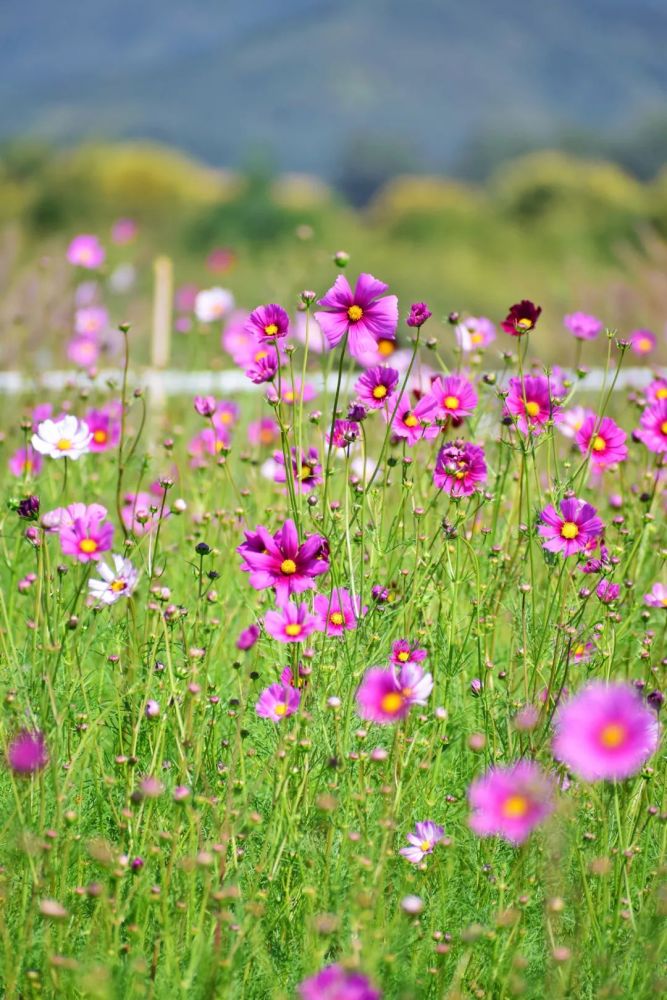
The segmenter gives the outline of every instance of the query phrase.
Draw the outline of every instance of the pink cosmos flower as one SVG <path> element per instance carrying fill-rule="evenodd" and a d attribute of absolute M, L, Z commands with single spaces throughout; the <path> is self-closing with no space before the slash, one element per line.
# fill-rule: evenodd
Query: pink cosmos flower
<path fill-rule="evenodd" d="M 107 311 L 104 307 L 96 306 L 90 306 L 84 308 L 78 309 L 75 314 L 75 331 L 78 336 L 95 339 L 105 332 L 108 326 L 109 320 L 109 316 Z"/>
<path fill-rule="evenodd" d="M 251 445 L 269 446 L 278 440 L 280 433 L 280 429 L 278 423 L 270 417 L 265 417 L 260 420 L 255 422 L 251 422 L 248 426 L 248 439 Z"/>
<path fill-rule="evenodd" d="M 596 646 L 591 642 L 584 642 L 582 641 L 573 647 L 570 654 L 570 661 L 576 664 L 588 662 L 595 654 L 596 650 Z"/>
<path fill-rule="evenodd" d="M 421 328 L 433 314 L 425 302 L 416 302 L 411 305 L 409 314 L 406 319 L 406 324 L 412 328 Z"/>
<path fill-rule="evenodd" d="M 560 432 L 566 437 L 573 440 L 581 429 L 585 421 L 590 415 L 594 415 L 593 411 L 585 407 L 579 406 L 575 406 L 563 411 L 557 426 Z"/>
<path fill-rule="evenodd" d="M 138 537 L 153 531 L 157 526 L 161 518 L 159 513 L 162 509 L 162 517 L 166 518 L 171 512 L 166 504 L 162 508 L 162 497 L 141 490 L 138 494 L 129 493 L 124 496 L 121 511 L 122 520 L 126 528 Z"/>
<path fill-rule="evenodd" d="M 644 595 L 643 599 L 647 605 L 657 608 L 667 609 L 667 587 L 660 582 L 654 584 L 649 593 Z"/>
<path fill-rule="evenodd" d="M 279 367 L 279 359 L 277 351 L 272 347 L 267 345 L 267 347 L 256 352 L 252 361 L 249 361 L 245 367 L 245 375 L 255 384 L 261 384 L 273 381 Z"/>
<path fill-rule="evenodd" d="M 639 356 L 645 356 L 651 353 L 655 348 L 657 341 L 656 337 L 649 329 L 637 329 L 630 334 L 630 342 L 632 351 Z"/>
<path fill-rule="evenodd" d="M 657 403 L 663 401 L 667 401 L 667 378 L 657 378 L 646 388 L 646 396 L 650 403 Z"/>
<path fill-rule="evenodd" d="M 289 331 L 289 316 L 283 308 L 274 303 L 257 307 L 250 315 L 245 325 L 246 332 L 250 333 L 261 343 L 269 341 L 274 341 L 287 335 Z"/>
<path fill-rule="evenodd" d="M 369 979 L 359 972 L 348 970 L 337 963 L 324 968 L 314 976 L 303 981 L 297 986 L 301 1000 L 381 1000 L 382 993 L 375 988 Z"/>
<path fill-rule="evenodd" d="M 345 631 L 356 629 L 359 616 L 359 600 L 356 601 L 356 608 L 349 590 L 342 588 L 337 588 L 329 595 L 319 594 L 314 597 L 313 608 L 317 624 L 316 629 L 330 636 L 342 636 Z"/>
<path fill-rule="evenodd" d="M 120 437 L 120 422 L 107 410 L 90 409 L 86 414 L 85 420 L 91 434 L 89 448 L 91 452 L 104 452 L 117 447 Z"/>
<path fill-rule="evenodd" d="M 333 447 L 338 449 L 347 450 L 357 441 L 361 432 L 360 424 L 356 421 L 351 420 L 335 419 L 331 435 L 327 432 L 326 437 L 327 443 L 331 443 Z"/>
<path fill-rule="evenodd" d="M 98 268 L 104 263 L 105 257 L 105 251 L 99 241 L 97 236 L 88 234 L 80 234 L 73 239 L 69 245 L 67 251 L 67 258 L 70 263 L 74 265 L 93 270 Z"/>
<path fill-rule="evenodd" d="M 470 317 L 456 324 L 454 331 L 458 346 L 465 353 L 483 349 L 496 340 L 496 332 L 494 324 L 487 317 Z"/>
<path fill-rule="evenodd" d="M 440 428 L 432 422 L 435 416 L 435 401 L 431 398 L 424 396 L 413 408 L 408 394 L 404 393 L 397 402 L 383 411 L 383 417 L 387 423 L 391 423 L 392 432 L 396 437 L 406 439 L 411 446 L 422 440 L 433 440 L 440 432 Z"/>
<path fill-rule="evenodd" d="M 598 584 L 596 588 L 596 595 L 602 604 L 610 604 L 617 600 L 620 594 L 620 585 L 606 579 L 602 579 Z"/>
<path fill-rule="evenodd" d="M 637 436 L 650 451 L 659 454 L 667 453 L 667 399 L 662 399 L 648 407 L 642 412 L 640 420 L 641 428 L 636 432 Z"/>
<path fill-rule="evenodd" d="M 138 233 L 138 226 L 135 220 L 128 218 L 119 218 L 112 224 L 111 237 L 113 242 L 118 245 L 126 245 L 132 242 L 136 237 Z"/>
<path fill-rule="evenodd" d="M 395 295 L 384 296 L 389 286 L 370 275 L 362 272 L 358 278 L 354 293 L 344 275 L 338 275 L 333 286 L 319 302 L 325 311 L 316 312 L 315 317 L 326 337 L 330 347 L 335 347 L 347 333 L 350 352 L 356 359 L 365 352 L 376 353 L 379 341 L 393 341 L 398 323 L 398 301 Z"/>
<path fill-rule="evenodd" d="M 10 767 L 16 774 L 27 775 L 33 774 L 45 767 L 49 760 L 45 739 L 42 733 L 38 731 L 30 731 L 23 729 L 10 741 L 7 752 L 7 759 Z"/>
<path fill-rule="evenodd" d="M 582 312 L 576 312 L 574 313 L 565 315 L 563 321 L 564 325 L 575 338 L 582 340 L 593 340 L 597 337 L 604 327 L 604 325 L 598 318 L 593 315 Z"/>
<path fill-rule="evenodd" d="M 282 527 L 273 536 L 262 526 L 258 526 L 254 531 L 245 531 L 246 540 L 236 549 L 242 558 L 241 570 L 250 574 L 250 584 L 257 590 L 275 588 L 277 604 L 283 605 L 292 593 L 301 593 L 314 587 L 314 578 L 327 572 L 329 568 L 329 551 L 327 539 L 318 534 L 310 535 L 300 546 L 294 521 L 288 518 Z"/>
<path fill-rule="evenodd" d="M 208 395 L 204 396 L 200 395 L 195 395 L 193 402 L 193 405 L 196 413 L 203 417 L 208 418 L 212 417 L 216 410 L 217 402 L 213 395 Z"/>
<path fill-rule="evenodd" d="M 259 343 L 254 335 L 246 330 L 246 325 L 250 315 L 246 310 L 234 310 L 228 317 L 225 324 L 221 340 L 222 347 L 232 358 L 236 364 L 243 366 L 251 360 L 254 352 L 259 349 Z"/>
<path fill-rule="evenodd" d="M 419 664 L 409 663 L 402 666 L 399 672 L 391 668 L 372 667 L 366 671 L 356 695 L 358 713 L 362 718 L 382 724 L 392 723 L 405 717 L 413 704 L 425 705 L 433 687 L 433 679 L 431 674 L 424 671 Z"/>
<path fill-rule="evenodd" d="M 69 341 L 67 347 L 67 358 L 74 364 L 82 368 L 90 368 L 96 364 L 100 353 L 100 347 L 97 340 L 90 337 L 76 336 Z"/>
<path fill-rule="evenodd" d="M 293 405 L 301 400 L 302 391 L 300 378 L 295 378 L 293 385 L 284 385 L 282 388 L 282 400 L 289 405 Z M 318 394 L 314 386 L 308 382 L 303 385 L 303 403 L 310 402 L 316 398 Z"/>
<path fill-rule="evenodd" d="M 549 420 L 557 421 L 560 413 L 560 408 L 551 395 L 550 390 L 549 379 L 544 376 L 526 376 L 522 382 L 520 378 L 510 378 L 509 383 L 509 391 L 505 401 L 504 413 L 515 418 L 519 430 L 524 433 L 540 434 Z"/>
<path fill-rule="evenodd" d="M 436 403 L 436 416 L 441 419 L 451 418 L 458 426 L 462 419 L 471 415 L 477 406 L 478 396 L 473 386 L 465 377 L 458 375 L 449 376 L 436 378 L 432 385 L 429 395 Z"/>
<path fill-rule="evenodd" d="M 413 864 L 419 864 L 425 856 L 432 853 L 436 844 L 444 838 L 444 828 L 431 821 L 416 822 L 414 833 L 406 835 L 410 846 L 399 849 L 399 853 Z"/>
<path fill-rule="evenodd" d="M 77 519 L 92 519 L 102 521 L 107 517 L 107 508 L 100 504 L 95 503 L 88 505 L 81 502 L 76 502 L 64 508 L 56 508 L 44 514 L 41 520 L 42 526 L 48 534 L 56 534 L 64 527 L 72 527 Z"/>
<path fill-rule="evenodd" d="M 487 470 L 483 448 L 468 442 L 457 441 L 444 445 L 438 452 L 433 478 L 435 486 L 454 496 L 468 496 L 475 492 L 486 480 Z"/>
<path fill-rule="evenodd" d="M 291 472 L 297 491 L 305 494 L 309 493 L 317 486 L 323 482 L 323 473 L 317 449 L 312 447 L 306 452 L 302 452 L 301 460 L 299 460 L 296 447 L 291 447 Z M 286 483 L 286 473 L 284 455 L 276 450 L 274 454 L 275 468 L 274 477 L 276 483 Z"/>
<path fill-rule="evenodd" d="M 554 718 L 555 735 L 552 746 L 553 755 L 577 775 L 587 781 L 610 780 L 621 780 L 637 773 L 648 758 L 656 751 L 659 741 L 659 726 L 654 712 L 645 705 L 635 690 L 628 684 L 593 681 L 559 707 Z"/>
<path fill-rule="evenodd" d="M 317 629 L 317 620 L 309 611 L 307 604 L 303 603 L 299 605 L 288 601 L 278 611 L 267 611 L 264 617 L 264 626 L 267 633 L 275 639 L 281 642 L 288 643 L 302 642 Z"/>
<path fill-rule="evenodd" d="M 35 477 L 39 475 L 43 466 L 43 457 L 28 444 L 27 448 L 21 447 L 11 456 L 8 462 L 8 466 L 10 473 L 16 477 L 22 477 L 24 476 Z"/>
<path fill-rule="evenodd" d="M 551 552 L 562 552 L 565 557 L 585 551 L 592 541 L 598 538 L 604 530 L 604 525 L 593 506 L 582 500 L 573 497 L 561 500 L 559 514 L 553 505 L 548 505 L 540 514 L 541 524 L 538 529 L 540 536 L 544 539 L 543 548 Z"/>
<path fill-rule="evenodd" d="M 274 683 L 262 691 L 255 707 L 256 712 L 258 716 L 269 719 L 277 723 L 294 714 L 300 705 L 301 695 L 299 690 L 291 686 L 280 683 Z"/>
<path fill-rule="evenodd" d="M 575 436 L 575 441 L 582 454 L 590 454 L 590 459 L 593 470 L 597 472 L 602 471 L 609 466 L 624 461 L 628 455 L 628 450 L 625 442 L 627 438 L 626 432 L 619 427 L 611 417 L 605 417 L 601 420 L 594 414 L 590 414 L 584 421 L 580 429 Z"/>
<path fill-rule="evenodd" d="M 534 329 L 542 311 L 541 307 L 537 306 L 530 300 L 525 299 L 510 307 L 507 317 L 500 325 L 503 330 L 513 336 L 520 336 Z"/>
<path fill-rule="evenodd" d="M 61 525 L 59 534 L 61 547 L 63 554 L 74 557 L 80 562 L 98 561 L 101 557 L 102 553 L 112 548 L 114 528 L 111 522 L 101 520 L 97 515 L 97 511 L 88 509 L 84 515 L 75 518 L 72 524 Z"/>
<path fill-rule="evenodd" d="M 427 657 L 427 650 L 419 647 L 406 639 L 399 639 L 392 644 L 392 649 L 390 657 L 390 661 L 399 667 L 407 664 L 422 663 Z"/>
<path fill-rule="evenodd" d="M 306 313 L 299 311 L 296 314 L 292 327 L 292 333 L 296 340 L 305 345 L 306 343 L 306 327 L 308 331 L 308 351 L 317 354 L 321 354 L 326 352 L 329 346 L 327 340 L 322 331 L 319 324 L 312 315 L 307 318 Z"/>
<path fill-rule="evenodd" d="M 253 623 L 245 629 L 241 631 L 236 641 L 236 648 L 242 651 L 247 651 L 255 645 L 261 633 L 260 627 L 256 624 Z"/>
<path fill-rule="evenodd" d="M 207 427 L 193 436 L 188 445 L 188 453 L 192 458 L 191 467 L 200 467 L 206 464 L 204 460 L 207 455 L 216 457 L 231 444 L 228 432 L 219 425 L 214 428 Z"/>
<path fill-rule="evenodd" d="M 522 843 L 536 826 L 540 824 L 553 810 L 554 782 L 537 764 L 529 760 L 520 760 L 507 766 L 492 767 L 481 777 L 472 782 L 468 790 L 468 798 L 472 811 L 469 821 L 470 828 L 480 836 L 499 836 L 516 845 Z"/>
<path fill-rule="evenodd" d="M 399 373 L 396 369 L 386 366 L 378 365 L 368 368 L 365 372 L 357 381 L 355 385 L 355 390 L 359 399 L 363 404 L 372 409 L 380 409 L 387 405 L 394 395 L 399 379 Z"/>

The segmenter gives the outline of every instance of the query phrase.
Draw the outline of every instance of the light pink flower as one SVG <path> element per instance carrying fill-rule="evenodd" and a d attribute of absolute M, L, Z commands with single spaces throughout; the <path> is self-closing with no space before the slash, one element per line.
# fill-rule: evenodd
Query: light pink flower
<path fill-rule="evenodd" d="M 301 643 L 317 629 L 317 620 L 309 611 L 308 607 L 305 603 L 298 605 L 289 601 L 279 609 L 267 611 L 264 617 L 264 628 L 269 635 L 280 642 L 289 643 Z"/>
<path fill-rule="evenodd" d="M 544 821 L 554 808 L 553 798 L 554 788 L 552 779 L 534 761 L 520 760 L 511 765 L 494 767 L 472 783 L 468 790 L 468 797 L 472 812 L 469 821 L 471 829 L 480 836 L 499 836 L 516 845 L 522 843 L 537 825 Z"/>

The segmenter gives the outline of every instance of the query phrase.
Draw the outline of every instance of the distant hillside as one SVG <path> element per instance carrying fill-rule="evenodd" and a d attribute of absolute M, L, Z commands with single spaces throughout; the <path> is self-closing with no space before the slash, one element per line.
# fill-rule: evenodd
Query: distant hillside
<path fill-rule="evenodd" d="M 491 129 L 535 135 L 546 140 L 562 128 L 594 129 L 631 128 L 639 119 L 664 109 L 667 90 L 667 1 L 658 0 L 245 0 L 20 0 L 4 4 L 0 20 L 1 136 L 30 133 L 61 141 L 90 136 L 149 137 L 182 147 L 212 163 L 236 165 L 258 147 L 269 148 L 277 169 L 304 170 L 331 176 L 374 143 L 393 151 L 398 167 L 449 169 L 475 137 Z"/>

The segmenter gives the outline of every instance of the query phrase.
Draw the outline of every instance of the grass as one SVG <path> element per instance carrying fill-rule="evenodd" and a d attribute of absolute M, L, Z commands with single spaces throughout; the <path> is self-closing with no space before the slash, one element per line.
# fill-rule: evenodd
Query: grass
<path fill-rule="evenodd" d="M 432 471 L 440 440 L 409 447 L 388 441 L 377 414 L 365 423 L 364 448 L 378 463 L 378 476 L 366 487 L 336 453 L 326 462 L 333 399 L 275 409 L 287 445 L 317 445 L 327 481 L 308 497 L 267 481 L 261 469 L 271 451 L 247 444 L 247 421 L 273 412 L 260 396 L 245 400 L 230 448 L 193 469 L 187 440 L 206 423 L 186 405 L 144 415 L 146 399 L 125 394 L 121 448 L 66 463 L 48 459 L 37 481 L 3 478 L 5 501 L 36 491 L 43 512 L 79 500 L 105 503 L 116 529 L 114 552 L 124 551 L 143 574 L 134 597 L 101 610 L 86 603 L 87 580 L 95 568 L 63 556 L 56 536 L 31 544 L 11 502 L 0 521 L 0 640 L 3 746 L 25 724 L 44 731 L 51 761 L 31 777 L 0 770 L 2 984 L 6 997 L 240 997 L 252 1000 L 293 997 L 298 983 L 334 960 L 363 970 L 387 998 L 652 997 L 664 990 L 665 780 L 660 753 L 626 782 L 588 784 L 575 778 L 558 794 L 556 812 L 518 848 L 497 838 L 478 839 L 468 826 L 467 788 L 490 765 L 530 756 L 565 777 L 550 755 L 551 722 L 558 698 L 593 676 L 643 682 L 647 691 L 664 685 L 665 614 L 641 599 L 665 570 L 664 502 L 652 454 L 632 442 L 628 461 L 597 483 L 579 452 L 552 426 L 532 441 L 500 422 L 501 403 L 473 363 L 481 401 L 464 434 L 485 445 L 489 470 L 486 492 L 458 501 L 433 488 Z M 331 571 L 319 588 L 350 587 L 370 610 L 341 640 L 314 633 L 298 713 L 276 724 L 255 714 L 258 695 L 289 663 L 296 674 L 300 647 L 280 645 L 264 633 L 248 653 L 236 649 L 236 635 L 274 604 L 271 592 L 255 593 L 235 551 L 246 529 L 264 523 L 272 533 L 288 518 L 329 538 Z M 545 554 L 537 534 L 538 513 L 571 485 L 600 509 L 621 595 L 612 607 L 598 601 L 574 560 Z M 392 726 L 363 722 L 356 712 L 355 693 L 366 667 L 386 663 L 393 641 L 403 636 L 426 648 L 435 686 L 427 704 Z M 167 477 L 169 514 L 155 531 L 124 537 L 117 513 L 117 495 Z M 398 854 L 416 820 L 442 823 L 447 837 L 416 867 Z M 623 354 L 610 340 L 612 363 L 604 392 L 589 404 L 616 417 L 628 431 L 638 425 L 639 407 L 607 393 Z M 22 444 L 20 417 L 37 400 L 26 400 L 24 410 L 5 408 L 6 449 Z M 580 638 L 595 639 L 596 653 L 588 663 L 572 664 L 571 651 Z M 535 728 L 523 730 L 512 720 L 527 703 L 540 709 Z M 370 593 L 374 584 L 389 588 L 391 599 L 379 604 Z M 622 495 L 621 516 L 607 503 L 611 492 Z M 91 400 L 70 398 L 74 412 L 82 413 Z M 148 700 L 160 703 L 157 718 L 145 714 Z M 35 578 L 22 593 L 17 586 L 30 572 Z M 539 353 L 539 327 L 529 347 Z M 307 362 L 297 353 L 291 373 Z"/>

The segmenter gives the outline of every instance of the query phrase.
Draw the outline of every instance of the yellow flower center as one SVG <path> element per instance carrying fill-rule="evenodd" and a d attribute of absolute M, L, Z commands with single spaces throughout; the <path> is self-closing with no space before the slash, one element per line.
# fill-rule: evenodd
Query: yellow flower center
<path fill-rule="evenodd" d="M 294 400 L 294 391 L 290 389 L 289 389 L 284 392 L 284 399 L 288 402 L 293 402 Z"/>
<path fill-rule="evenodd" d="M 568 540 L 576 539 L 579 534 L 579 528 L 575 522 L 567 521 L 563 523 L 561 530 L 561 536 Z"/>
<path fill-rule="evenodd" d="M 386 339 L 378 341 L 378 351 L 381 356 L 385 357 L 389 356 L 394 353 L 395 349 L 395 345 L 394 341 Z"/>
<path fill-rule="evenodd" d="M 381 399 L 385 398 L 387 394 L 387 390 L 386 386 L 382 385 L 378 385 L 372 390 L 372 394 L 375 399 Z"/>
<path fill-rule="evenodd" d="M 617 748 L 624 743 L 627 735 L 626 729 L 622 724 L 616 723 L 610 723 L 603 727 L 600 733 L 599 739 L 602 746 L 607 749 L 613 749 Z"/>
<path fill-rule="evenodd" d="M 302 625 L 295 623 L 291 623 L 285 626 L 285 632 L 288 636 L 293 637 L 297 637 L 301 634 L 302 630 Z"/>
<path fill-rule="evenodd" d="M 273 440 L 273 433 L 271 429 L 265 428 L 260 431 L 260 441 L 265 444 L 270 444 Z"/>
<path fill-rule="evenodd" d="M 282 702 L 278 702 L 274 708 L 274 713 L 279 716 L 284 716 L 286 712 L 286 705 Z"/>
<path fill-rule="evenodd" d="M 93 440 L 97 443 L 106 443 L 108 435 L 106 431 L 101 429 L 97 429 L 93 434 Z"/>
<path fill-rule="evenodd" d="M 261 360 L 267 357 L 268 356 L 268 352 L 264 350 L 259 350 L 254 356 L 254 360 L 257 361 Z"/>
<path fill-rule="evenodd" d="M 232 416 L 230 412 L 225 411 L 220 414 L 220 420 L 223 424 L 228 425 L 232 422 Z"/>
<path fill-rule="evenodd" d="M 480 344 L 483 338 L 480 332 L 474 332 L 470 334 L 471 343 L 476 344 Z"/>
<path fill-rule="evenodd" d="M 419 422 L 417 418 L 412 413 L 408 413 L 404 419 L 404 424 L 408 427 L 412 428 L 418 426 Z"/>
<path fill-rule="evenodd" d="M 444 407 L 449 410 L 453 410 L 457 409 L 460 405 L 460 401 L 458 397 L 451 395 L 444 398 Z"/>
<path fill-rule="evenodd" d="M 281 572 L 286 575 L 293 575 L 296 571 L 296 563 L 292 559 L 286 558 L 281 564 Z"/>
<path fill-rule="evenodd" d="M 98 548 L 98 543 L 94 539 L 86 538 L 81 540 L 79 548 L 82 552 L 86 554 L 91 554 L 96 552 Z"/>
<path fill-rule="evenodd" d="M 402 651 L 397 654 L 397 659 L 402 662 L 406 662 L 409 658 L 409 652 L 403 651 Z"/>
<path fill-rule="evenodd" d="M 383 696 L 380 704 L 381 710 L 387 714 L 395 714 L 400 710 L 403 705 L 404 699 L 401 693 L 397 692 L 390 692 Z"/>
<path fill-rule="evenodd" d="M 574 655 L 575 657 L 583 655 L 585 651 L 585 647 L 583 644 L 579 644 L 574 650 Z"/>
<path fill-rule="evenodd" d="M 127 585 L 126 581 L 119 579 L 115 579 L 110 585 L 110 589 L 116 593 L 121 592 L 126 589 Z"/>
<path fill-rule="evenodd" d="M 330 616 L 330 623 L 337 626 L 340 626 L 344 624 L 344 617 L 342 613 L 338 611 L 334 611 Z"/>
<path fill-rule="evenodd" d="M 651 341 L 647 338 L 640 338 L 637 342 L 637 346 L 640 351 L 647 352 L 651 350 L 653 345 Z"/>
<path fill-rule="evenodd" d="M 264 329 L 265 334 L 269 337 L 275 337 L 278 332 L 278 325 L 272 323 L 265 326 Z"/>
<path fill-rule="evenodd" d="M 424 853 L 429 852 L 432 848 L 431 842 L 428 840 L 423 840 L 420 844 L 420 848 Z"/>
<path fill-rule="evenodd" d="M 664 421 L 661 425 L 660 429 L 662 434 L 667 435 L 667 421 Z"/>
<path fill-rule="evenodd" d="M 659 400 L 667 399 L 667 387 L 660 387 L 656 392 L 656 398 Z"/>
<path fill-rule="evenodd" d="M 667 597 L 665 597 L 661 599 L 661 602 L 662 606 L 667 608 Z"/>
<path fill-rule="evenodd" d="M 540 405 L 535 401 L 528 401 L 525 405 L 525 409 L 527 414 L 531 417 L 535 417 L 539 415 L 540 411 Z"/>
<path fill-rule="evenodd" d="M 532 320 L 527 317 L 523 317 L 518 319 L 515 324 L 517 328 L 525 331 L 532 329 Z"/>
<path fill-rule="evenodd" d="M 363 311 L 361 307 L 355 304 L 353 304 L 348 308 L 347 313 L 349 318 L 351 322 L 357 322 L 361 319 L 363 315 Z"/>
<path fill-rule="evenodd" d="M 301 481 L 303 481 L 309 478 L 313 475 L 313 470 L 309 465 L 302 464 L 299 477 Z"/>
<path fill-rule="evenodd" d="M 525 816 L 529 808 L 529 801 L 524 795 L 516 794 L 508 797 L 503 804 L 502 809 L 503 815 L 509 819 L 517 819 Z"/>
<path fill-rule="evenodd" d="M 593 451 L 598 452 L 604 451 L 606 447 L 606 440 L 599 435 L 595 436 L 592 447 Z"/>
<path fill-rule="evenodd" d="M 71 449 L 72 443 L 71 439 L 61 438 L 56 444 L 56 448 L 60 451 L 66 451 Z"/>

